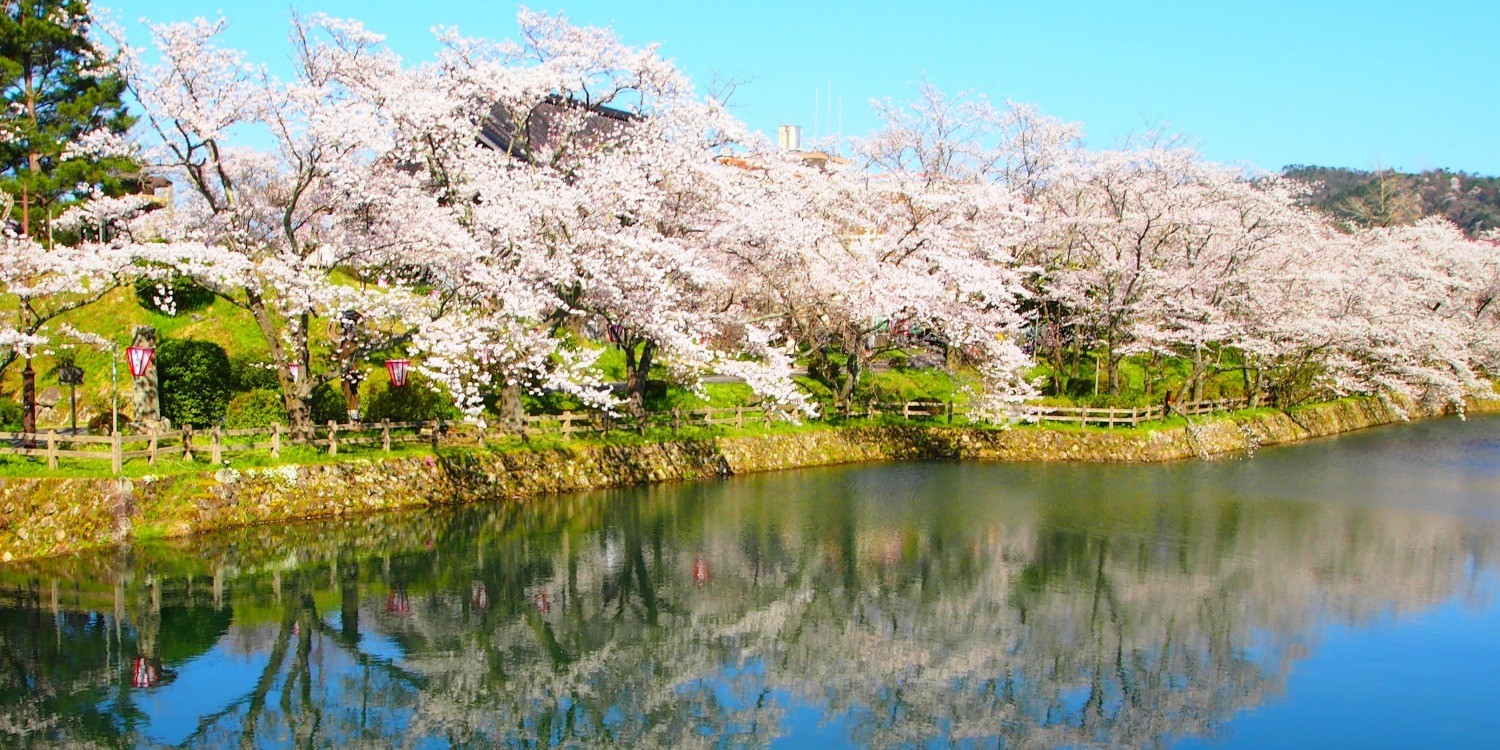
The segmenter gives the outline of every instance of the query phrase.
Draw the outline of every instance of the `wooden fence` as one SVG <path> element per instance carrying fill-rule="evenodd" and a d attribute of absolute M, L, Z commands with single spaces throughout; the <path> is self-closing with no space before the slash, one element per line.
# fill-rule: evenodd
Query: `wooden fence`
<path fill-rule="evenodd" d="M 1166 407 L 1162 405 L 1128 408 L 1103 408 L 1048 406 L 1025 404 L 1013 407 L 1012 414 L 1017 420 L 1047 422 L 1068 422 L 1109 427 L 1136 427 L 1143 423 L 1163 420 L 1166 415 Z M 1171 407 L 1174 413 L 1189 416 L 1201 415 L 1222 411 L 1231 411 L 1248 407 L 1247 398 L 1210 400 L 1175 404 Z"/>
<path fill-rule="evenodd" d="M 524 440 L 540 436 L 560 436 L 566 441 L 576 436 L 607 435 L 612 432 L 644 433 L 648 429 L 670 429 L 674 435 L 684 428 L 770 426 L 787 415 L 772 409 L 738 406 L 650 412 L 641 418 L 590 412 L 526 415 L 516 423 L 492 425 L 487 429 L 438 420 L 421 422 L 335 423 L 315 427 L 307 435 L 294 435 L 280 424 L 268 428 L 195 430 L 191 427 L 169 432 L 103 435 L 86 435 L 55 431 L 43 433 L 0 433 L 0 454 L 43 458 L 50 469 L 57 469 L 61 458 L 110 461 L 112 473 L 120 474 L 126 460 L 145 459 L 153 467 L 162 457 L 219 464 L 235 454 L 264 451 L 276 459 L 286 444 L 293 442 L 313 446 L 334 457 L 349 447 L 376 447 L 387 454 L 399 445 L 421 443 L 435 448 L 456 438 L 478 443 L 514 436 Z M 1165 418 L 1165 407 L 1101 408 L 1022 404 L 1010 409 L 1009 421 L 1057 422 L 1108 427 L 1131 427 Z M 905 420 L 954 420 L 955 416 L 968 417 L 950 402 L 928 401 L 890 402 L 870 401 L 840 409 L 836 415 L 845 419 L 899 417 Z M 1172 411 L 1189 416 L 1246 408 L 1246 399 L 1222 399 L 1174 404 Z"/>

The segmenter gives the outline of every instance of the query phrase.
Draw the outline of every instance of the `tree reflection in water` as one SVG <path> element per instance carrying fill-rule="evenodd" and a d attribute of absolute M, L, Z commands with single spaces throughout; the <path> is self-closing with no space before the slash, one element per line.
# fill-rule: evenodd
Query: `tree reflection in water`
<path fill-rule="evenodd" d="M 558 746 L 609 742 L 677 747 L 769 744 L 789 731 L 791 711 L 809 707 L 850 744 L 877 747 L 972 740 L 1012 747 L 1163 744 L 1184 735 L 1213 736 L 1234 713 L 1272 700 L 1323 624 L 1361 622 L 1471 593 L 1496 555 L 1496 531 L 1459 518 L 1339 504 L 1247 498 L 1197 469 L 1079 470 L 906 464 L 810 472 L 280 528 L 262 528 L 97 556 L 45 561 L 0 572 L 0 734 L 5 745 L 357 746 Z"/>

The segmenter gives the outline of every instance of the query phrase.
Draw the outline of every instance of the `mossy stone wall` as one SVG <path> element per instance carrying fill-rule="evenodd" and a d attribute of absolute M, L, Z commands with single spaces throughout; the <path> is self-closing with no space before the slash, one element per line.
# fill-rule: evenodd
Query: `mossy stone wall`
<path fill-rule="evenodd" d="M 592 446 L 511 452 L 445 451 L 441 455 L 208 473 L 148 480 L 10 479 L 0 481 L 0 560 L 37 557 L 120 543 L 145 535 L 175 536 L 248 525 L 437 505 L 522 498 L 537 495 L 847 463 L 905 460 L 1151 462 L 1249 452 L 1260 446 L 1292 442 L 1401 421 L 1400 413 L 1379 401 L 1351 399 L 1288 413 L 1263 412 L 1198 421 L 1192 429 L 1088 430 L 1051 429 L 1027 426 L 1008 430 L 942 427 L 860 427 L 627 446 Z M 1500 412 L 1500 401 L 1474 402 L 1471 412 Z"/>

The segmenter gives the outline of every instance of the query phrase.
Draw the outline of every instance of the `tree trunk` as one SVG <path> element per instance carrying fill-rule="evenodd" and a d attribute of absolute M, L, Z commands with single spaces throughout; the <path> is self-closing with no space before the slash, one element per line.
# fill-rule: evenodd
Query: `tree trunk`
<path fill-rule="evenodd" d="M 522 397 L 522 390 L 520 384 L 507 384 L 501 389 L 498 410 L 501 423 L 510 426 L 520 426 L 524 417 L 524 405 Z"/>
<path fill-rule="evenodd" d="M 340 385 L 346 401 L 346 410 L 349 422 L 356 423 L 360 421 L 360 411 L 359 380 L 352 377 L 355 371 L 351 370 L 349 376 L 340 378 Z"/>
<path fill-rule="evenodd" d="M 632 341 L 622 345 L 626 361 L 626 388 L 630 412 L 638 418 L 643 418 L 645 414 L 644 401 L 646 388 L 655 348 L 654 342 L 647 340 L 638 342 Z M 637 345 L 641 346 L 638 355 L 636 349 Z"/>
<path fill-rule="evenodd" d="M 1051 353 L 1053 395 L 1060 396 L 1065 394 L 1067 386 L 1065 351 L 1060 332 L 1056 340 L 1051 342 L 1050 355 Z"/>
<path fill-rule="evenodd" d="M 1200 344 L 1193 349 L 1193 369 L 1191 377 L 1191 401 L 1203 401 L 1204 395 L 1204 384 L 1206 373 L 1206 369 L 1203 354 L 1203 348 Z"/>
<path fill-rule="evenodd" d="M 1106 341 L 1106 373 L 1108 386 L 1107 391 L 1111 396 L 1118 395 L 1121 389 L 1119 377 L 1119 365 L 1124 356 L 1117 354 L 1114 338 L 1112 334 Z"/>
<path fill-rule="evenodd" d="M 313 425 L 308 395 L 301 394 L 298 389 L 284 389 L 284 403 L 289 424 L 289 430 L 294 440 L 304 441 L 312 439 Z"/>
<path fill-rule="evenodd" d="M 840 404 L 849 403 L 857 387 L 862 374 L 867 369 L 866 358 L 862 350 L 856 349 L 846 358 L 845 369 L 848 376 L 840 385 L 838 395 Z"/>

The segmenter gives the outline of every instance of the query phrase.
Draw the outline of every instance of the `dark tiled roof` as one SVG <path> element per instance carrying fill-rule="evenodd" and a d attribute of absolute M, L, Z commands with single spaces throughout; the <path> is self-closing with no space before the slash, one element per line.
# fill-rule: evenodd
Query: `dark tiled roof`
<path fill-rule="evenodd" d="M 479 142 L 487 147 L 512 154 L 515 158 L 528 162 L 532 161 L 536 153 L 546 150 L 564 135 L 561 115 L 569 110 L 576 111 L 587 110 L 588 114 L 578 131 L 571 134 L 572 138 L 586 142 L 596 142 L 610 139 L 618 134 L 622 125 L 641 118 L 637 115 L 618 109 L 597 105 L 588 105 L 559 97 L 550 97 L 537 105 L 527 114 L 523 125 L 518 127 L 512 113 L 500 104 L 495 105 L 480 130 Z"/>

